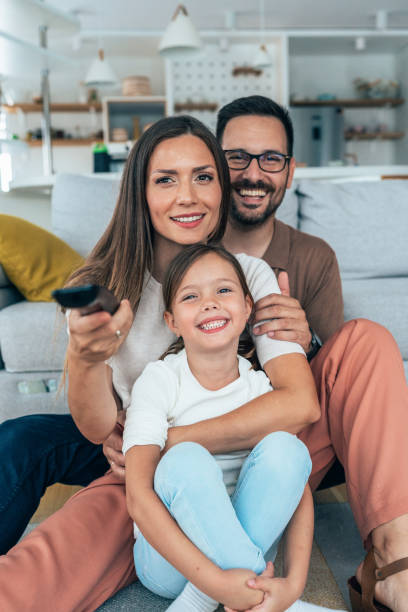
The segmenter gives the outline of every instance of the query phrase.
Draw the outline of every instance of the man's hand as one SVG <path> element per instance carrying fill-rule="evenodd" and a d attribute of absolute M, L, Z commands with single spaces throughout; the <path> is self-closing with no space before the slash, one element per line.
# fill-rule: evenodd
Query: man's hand
<path fill-rule="evenodd" d="M 111 467 L 113 473 L 121 480 L 125 481 L 125 459 L 122 452 L 123 436 L 123 427 L 126 418 L 126 414 L 124 410 L 118 412 L 116 425 L 114 430 L 106 440 L 103 445 L 103 452 Z"/>
<path fill-rule="evenodd" d="M 305 312 L 298 301 L 294 298 L 290 297 L 289 286 L 289 281 L 287 272 L 281 272 L 277 278 L 282 294 L 271 294 L 256 302 L 254 322 L 265 321 L 260 325 L 252 329 L 256 335 L 259 335 L 267 333 L 269 337 L 279 340 L 291 341 L 300 344 L 306 353 L 310 350 L 311 334 Z"/>

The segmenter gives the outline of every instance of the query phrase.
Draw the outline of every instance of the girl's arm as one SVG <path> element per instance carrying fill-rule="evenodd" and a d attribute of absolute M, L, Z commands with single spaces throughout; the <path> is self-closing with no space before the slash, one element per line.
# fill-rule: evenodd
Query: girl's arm
<path fill-rule="evenodd" d="M 259 591 L 250 589 L 246 584 L 247 580 L 256 575 L 249 570 L 240 569 L 223 571 L 205 556 L 187 537 L 177 524 L 153 489 L 154 473 L 160 458 L 160 448 L 155 445 L 132 446 L 125 454 L 126 474 L 126 499 L 129 513 L 148 542 L 174 567 L 198 588 L 216 600 L 233 607 L 246 608 L 254 606 L 262 601 Z"/>
<path fill-rule="evenodd" d="M 265 363 L 264 369 L 272 384 L 274 390 L 250 401 L 229 413 L 191 425 L 177 427 L 169 429 L 166 450 L 175 444 L 184 441 L 194 441 L 206 447 L 212 454 L 252 448 L 270 432 L 281 430 L 296 434 L 320 418 L 320 408 L 311 371 L 306 359 L 303 355 L 294 353 L 277 357 Z"/>
<path fill-rule="evenodd" d="M 260 612 L 280 612 L 287 609 L 300 598 L 305 588 L 310 560 L 313 536 L 313 520 L 314 516 L 312 496 L 309 485 L 306 485 L 303 496 L 285 531 L 283 555 L 283 568 L 282 577 L 274 577 L 269 562 L 266 570 L 262 575 L 248 581 L 249 587 L 262 590 L 264 594 L 264 599 L 261 605 L 247 610 L 247 612 L 255 611 Z M 225 612 L 237 612 L 228 607 Z"/>
<path fill-rule="evenodd" d="M 307 484 L 302 498 L 286 529 L 284 538 L 283 561 L 283 576 L 287 581 L 293 594 L 293 602 L 301 596 L 304 590 L 306 583 L 310 561 L 313 538 L 314 524 L 314 510 L 312 493 L 309 485 Z"/>
<path fill-rule="evenodd" d="M 81 433 L 92 442 L 97 443 L 103 442 L 110 434 L 115 427 L 119 402 L 117 397 L 114 393 L 112 385 L 112 371 L 105 361 L 115 353 L 125 338 L 132 324 L 133 314 L 128 301 L 123 299 L 119 308 L 113 316 L 106 312 L 99 312 L 82 317 L 77 310 L 73 309 L 69 317 L 69 341 L 67 353 L 68 383 L 68 402 L 72 416 Z M 115 333 L 118 329 L 122 331 L 119 339 Z"/>

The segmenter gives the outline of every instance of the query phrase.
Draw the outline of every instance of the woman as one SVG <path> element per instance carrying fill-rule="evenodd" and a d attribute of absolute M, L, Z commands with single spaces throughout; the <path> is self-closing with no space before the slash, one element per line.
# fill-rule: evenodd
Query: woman
<path fill-rule="evenodd" d="M 102 312 L 83 317 L 73 310 L 69 318 L 70 337 L 67 355 L 69 384 L 68 397 L 72 414 L 80 430 L 95 443 L 102 441 L 106 430 L 116 423 L 118 410 L 129 405 L 131 386 L 149 360 L 156 360 L 174 338 L 164 325 L 160 283 L 168 261 L 186 245 L 204 241 L 218 241 L 224 232 L 230 195 L 228 169 L 222 152 L 213 136 L 200 122 L 188 117 L 162 119 L 146 131 L 131 152 L 123 176 L 119 198 L 110 224 L 83 267 L 72 277 L 71 284 L 79 285 L 90 281 L 109 287 L 122 302 L 114 316 Z M 123 482 L 109 473 L 74 496 L 61 510 L 51 517 L 0 560 L 0 609 L 92 610 L 115 592 L 135 579 L 132 554 L 132 523 L 127 513 Z M 256 340 L 258 356 L 275 390 L 272 396 L 264 395 L 217 419 L 216 428 L 211 420 L 170 430 L 167 447 L 185 439 L 198 442 L 214 453 L 253 447 L 269 432 L 280 429 L 295 433 L 320 416 L 313 380 L 302 350 L 297 345 L 262 337 Z M 255 300 L 279 289 L 273 273 L 268 284 L 260 283 L 259 260 L 247 258 L 245 269 L 248 283 Z"/>

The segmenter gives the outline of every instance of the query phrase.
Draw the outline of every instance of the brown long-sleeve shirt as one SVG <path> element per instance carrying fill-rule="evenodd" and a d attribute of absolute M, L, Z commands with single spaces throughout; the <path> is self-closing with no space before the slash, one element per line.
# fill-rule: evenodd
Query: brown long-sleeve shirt
<path fill-rule="evenodd" d="M 294 229 L 280 221 L 275 220 L 273 238 L 263 257 L 266 262 L 272 267 L 277 277 L 280 271 L 286 271 L 289 277 L 290 295 L 298 300 L 305 311 L 310 326 L 324 343 L 344 322 L 342 290 L 338 263 L 334 252 L 326 242 L 319 238 Z"/>

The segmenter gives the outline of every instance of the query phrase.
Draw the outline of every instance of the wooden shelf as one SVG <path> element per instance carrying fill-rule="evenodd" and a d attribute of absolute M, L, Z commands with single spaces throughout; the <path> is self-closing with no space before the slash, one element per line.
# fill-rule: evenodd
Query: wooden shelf
<path fill-rule="evenodd" d="M 98 112 L 101 112 L 103 106 L 99 103 L 92 104 L 74 103 L 51 103 L 50 108 L 51 112 L 88 112 L 93 109 Z M 24 112 L 42 112 L 42 104 L 26 103 L 17 103 L 13 106 L 7 105 L 3 105 L 6 111 L 12 112 L 16 109 L 20 109 Z"/>
<path fill-rule="evenodd" d="M 64 139 L 52 139 L 52 146 L 88 146 L 98 141 L 96 138 L 85 138 L 77 139 L 73 138 L 69 139 L 68 137 Z M 38 139 L 39 140 L 24 141 L 31 147 L 42 147 L 42 140 Z"/>
<path fill-rule="evenodd" d="M 215 112 L 218 107 L 218 103 L 205 102 L 201 103 L 187 102 L 179 102 L 174 104 L 174 109 L 176 112 L 185 111 L 195 111 L 193 110 L 202 111 L 208 111 Z"/>
<path fill-rule="evenodd" d="M 402 98 L 356 98 L 354 99 L 345 99 L 323 100 L 298 100 L 290 102 L 290 106 L 297 107 L 331 107 L 354 108 L 375 108 L 391 106 L 392 107 L 400 105 L 406 101 Z"/>
<path fill-rule="evenodd" d="M 403 138 L 405 134 L 404 132 L 396 131 L 394 132 L 363 132 L 365 133 L 353 132 L 355 133 L 347 132 L 345 134 L 345 139 L 348 140 L 395 140 Z"/>

